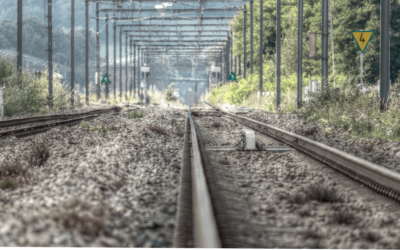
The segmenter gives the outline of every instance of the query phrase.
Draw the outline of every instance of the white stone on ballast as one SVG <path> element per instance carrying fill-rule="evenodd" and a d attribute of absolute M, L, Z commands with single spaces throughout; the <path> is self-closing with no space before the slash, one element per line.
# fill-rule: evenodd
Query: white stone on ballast
<path fill-rule="evenodd" d="M 255 136 L 255 132 L 253 130 L 247 129 L 243 129 L 243 130 L 245 134 L 246 141 L 244 150 L 256 150 Z"/>

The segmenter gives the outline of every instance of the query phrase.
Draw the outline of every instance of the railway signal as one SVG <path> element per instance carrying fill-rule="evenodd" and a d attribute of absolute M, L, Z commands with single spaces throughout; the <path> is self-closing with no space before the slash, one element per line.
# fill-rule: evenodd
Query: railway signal
<path fill-rule="evenodd" d="M 356 43 L 360 51 L 360 80 L 362 88 L 363 88 L 363 57 L 364 52 L 368 45 L 374 33 L 374 31 L 351 31 L 352 36 Z"/>
<path fill-rule="evenodd" d="M 233 70 L 227 79 L 229 81 L 237 81 L 237 79 L 235 73 L 234 74 Z"/>
<path fill-rule="evenodd" d="M 102 78 L 101 83 L 108 83 L 106 84 L 111 83 L 107 74 L 107 73 L 103 76 L 103 80 Z"/>

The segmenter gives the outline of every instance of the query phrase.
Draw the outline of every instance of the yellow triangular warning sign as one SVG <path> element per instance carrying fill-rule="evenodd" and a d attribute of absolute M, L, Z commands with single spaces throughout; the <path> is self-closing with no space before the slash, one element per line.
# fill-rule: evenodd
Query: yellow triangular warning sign
<path fill-rule="evenodd" d="M 352 35 L 358 46 L 362 54 L 365 50 L 372 37 L 374 33 L 374 31 L 351 31 Z"/>

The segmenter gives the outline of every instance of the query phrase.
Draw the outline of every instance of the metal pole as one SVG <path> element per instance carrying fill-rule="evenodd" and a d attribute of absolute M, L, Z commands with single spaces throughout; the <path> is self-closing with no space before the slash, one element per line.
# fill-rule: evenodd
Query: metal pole
<path fill-rule="evenodd" d="M 360 78 L 361 86 L 363 89 L 363 53 L 360 52 Z"/>
<path fill-rule="evenodd" d="M 74 23 L 75 19 L 75 5 L 74 7 L 75 0 L 71 0 L 71 107 L 74 107 L 75 92 L 75 88 L 74 77 L 75 76 L 74 69 L 74 37 L 75 27 Z"/>
<path fill-rule="evenodd" d="M 130 58 L 129 62 L 130 66 L 130 92 L 129 96 L 132 96 L 133 80 L 133 43 L 131 38 L 130 40 Z"/>
<path fill-rule="evenodd" d="M 85 53 L 85 83 L 86 91 L 85 95 L 86 105 L 89 105 L 89 0 L 85 0 L 85 45 L 86 50 Z"/>
<path fill-rule="evenodd" d="M 125 54 L 126 58 L 124 59 L 126 59 L 125 66 L 125 77 L 126 77 L 125 81 L 126 85 L 125 90 L 125 97 L 127 101 L 128 99 L 128 37 L 129 36 L 125 35 Z"/>
<path fill-rule="evenodd" d="M 141 63 L 140 59 L 141 61 L 140 54 L 140 45 L 138 45 L 137 48 L 138 52 L 137 69 L 137 81 L 138 91 L 140 102 L 141 104 L 142 102 L 142 94 L 140 78 L 141 73 L 140 69 L 141 71 Z"/>
<path fill-rule="evenodd" d="M 220 66 L 221 70 L 220 75 L 220 82 L 222 82 L 224 76 L 223 65 L 223 59 L 224 49 L 222 49 L 220 59 Z"/>
<path fill-rule="evenodd" d="M 385 105 L 388 101 L 388 94 L 390 87 L 390 25 L 391 3 L 389 0 L 381 0 L 380 20 L 380 81 L 380 95 L 381 103 L 380 108 L 382 112 L 385 109 Z"/>
<path fill-rule="evenodd" d="M 298 61 L 297 82 L 297 102 L 298 108 L 300 108 L 302 104 L 302 51 L 303 31 L 303 0 L 298 0 Z"/>
<path fill-rule="evenodd" d="M 108 20 L 109 22 L 108 15 L 107 13 L 106 15 L 106 73 L 108 77 L 110 77 L 109 74 L 109 25 Z M 106 99 L 110 98 L 109 97 L 109 84 L 110 83 L 106 82 Z"/>
<path fill-rule="evenodd" d="M 235 74 L 237 74 L 237 56 L 235 56 Z"/>
<path fill-rule="evenodd" d="M 276 106 L 278 107 L 280 106 L 281 98 L 280 94 L 281 74 L 281 0 L 277 0 L 276 5 L 276 26 L 277 24 L 276 31 L 276 49 L 277 53 L 276 58 Z"/>
<path fill-rule="evenodd" d="M 137 71 L 136 67 L 137 69 L 136 62 L 136 44 L 134 44 L 134 48 L 133 63 L 133 83 L 134 99 L 136 96 L 136 69 Z"/>
<path fill-rule="evenodd" d="M 122 27 L 120 27 L 119 40 L 119 56 L 120 58 L 119 63 L 120 79 L 119 83 L 120 97 L 122 102 Z"/>
<path fill-rule="evenodd" d="M 18 71 L 22 72 L 22 65 L 23 45 L 23 36 L 22 32 L 23 28 L 23 0 L 18 0 L 17 12 L 17 53 L 18 51 L 17 60 L 17 67 Z"/>
<path fill-rule="evenodd" d="M 260 38 L 259 43 L 259 92 L 261 93 L 263 90 L 263 0 L 260 0 L 260 28 L 259 35 L 260 33 L 259 40 Z"/>
<path fill-rule="evenodd" d="M 52 101 L 53 97 L 53 63 L 52 58 L 53 54 L 52 39 L 52 0 L 48 0 L 48 57 L 49 85 L 49 94 L 48 98 L 49 102 L 49 106 L 52 107 L 53 103 Z"/>
<path fill-rule="evenodd" d="M 113 63 L 114 68 L 113 79 L 113 87 L 114 97 L 116 100 L 116 76 L 117 72 L 116 65 L 116 42 L 117 44 L 116 37 L 116 23 L 114 23 L 113 27 L 114 43 L 113 41 L 114 49 L 113 53 L 114 59 Z"/>
<path fill-rule="evenodd" d="M 239 63 L 238 67 L 239 66 L 238 72 L 239 74 L 237 75 L 241 75 L 241 56 L 239 53 L 238 57 L 238 61 Z"/>
<path fill-rule="evenodd" d="M 221 73 L 220 71 L 221 75 L 220 78 L 221 76 L 221 83 L 223 78 L 224 73 L 223 68 L 223 59 L 222 61 L 223 57 L 224 49 L 222 49 L 220 57 L 220 61 Z"/>
<path fill-rule="evenodd" d="M 329 4 L 330 4 L 329 8 L 330 14 L 330 30 L 331 36 L 330 34 L 331 39 L 331 43 L 332 59 L 332 64 L 333 76 L 334 88 L 336 88 L 335 75 L 335 71 L 334 54 L 334 48 L 333 31 L 333 23 L 332 6 L 332 0 L 329 0 Z"/>
<path fill-rule="evenodd" d="M 322 0 L 322 58 L 321 56 L 322 64 L 322 89 L 324 90 L 328 82 L 327 83 L 328 77 L 328 0 Z"/>
<path fill-rule="evenodd" d="M 231 36 L 229 38 L 230 52 L 229 50 L 230 56 L 230 72 L 228 73 L 232 72 L 233 68 L 233 37 L 232 33 L 233 34 L 231 30 L 230 32 Z"/>
<path fill-rule="evenodd" d="M 244 22 L 243 45 L 243 78 L 246 79 L 246 33 L 247 27 L 246 23 L 247 17 L 247 6 L 245 3 L 244 8 Z"/>
<path fill-rule="evenodd" d="M 254 0 L 250 0 L 250 74 L 252 74 L 254 73 L 253 68 L 253 4 Z"/>
<path fill-rule="evenodd" d="M 228 43 L 227 58 L 227 79 L 230 74 L 230 69 L 231 65 L 230 60 L 230 55 L 231 47 L 233 46 L 230 46 L 230 42 Z M 230 41 L 230 39 L 227 40 Z"/>
<path fill-rule="evenodd" d="M 100 47 L 99 43 L 100 43 L 99 39 L 100 34 L 99 29 L 99 4 L 97 1 L 96 6 L 96 74 L 96 79 L 97 97 L 98 102 L 100 99 Z"/>

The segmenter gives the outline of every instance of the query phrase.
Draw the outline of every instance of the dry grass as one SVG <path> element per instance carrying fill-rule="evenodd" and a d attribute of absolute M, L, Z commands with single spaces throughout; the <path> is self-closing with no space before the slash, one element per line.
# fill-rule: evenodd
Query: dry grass
<path fill-rule="evenodd" d="M 27 167 L 24 168 L 22 164 L 17 162 L 5 162 L 0 165 L 0 189 L 15 189 L 19 186 L 24 184 L 28 182 L 31 177 L 31 175 Z"/>
<path fill-rule="evenodd" d="M 361 237 L 367 241 L 372 243 L 375 242 L 379 241 L 382 238 L 380 234 L 379 236 L 379 233 L 377 233 L 370 231 L 365 231 L 367 232 L 362 231 L 361 233 Z"/>
<path fill-rule="evenodd" d="M 320 186 L 313 184 L 312 184 L 308 186 L 299 190 L 291 197 L 290 201 L 293 203 L 302 204 L 309 201 L 313 200 L 321 202 L 339 202 L 343 201 L 343 199 L 337 192 L 335 188 L 331 188 L 324 186 Z"/>
<path fill-rule="evenodd" d="M 165 129 L 165 128 L 162 127 L 158 125 L 150 124 L 152 125 L 148 125 L 147 128 L 152 131 L 162 135 L 168 135 Z"/>
<path fill-rule="evenodd" d="M 98 236 L 104 229 L 106 225 L 107 214 L 105 209 L 102 205 L 93 206 L 86 202 L 75 198 L 71 202 L 66 203 L 62 206 L 61 211 L 58 211 L 53 217 L 54 220 L 59 223 L 68 230 L 75 230 L 85 235 L 94 236 Z"/>
<path fill-rule="evenodd" d="M 33 146 L 33 149 L 28 156 L 28 161 L 31 165 L 36 166 L 42 166 L 48 159 L 50 155 L 49 148 L 45 143 L 38 143 Z"/>
<path fill-rule="evenodd" d="M 318 233 L 312 230 L 305 230 L 303 234 L 304 239 L 320 239 L 322 236 Z"/>
<path fill-rule="evenodd" d="M 119 113 L 120 112 L 124 109 L 123 108 L 119 106 L 114 106 L 114 110 Z"/>
<path fill-rule="evenodd" d="M 346 210 L 344 211 L 335 212 L 332 216 L 331 221 L 331 222 L 337 224 L 341 224 L 350 225 L 356 222 L 357 219 L 355 215 Z"/>
<path fill-rule="evenodd" d="M 211 126 L 214 128 L 220 128 L 221 127 L 221 123 L 217 122 L 213 122 Z"/>
<path fill-rule="evenodd" d="M 217 159 L 217 162 L 224 165 L 229 165 L 230 163 L 227 157 L 225 156 L 226 157 L 221 157 Z"/>

